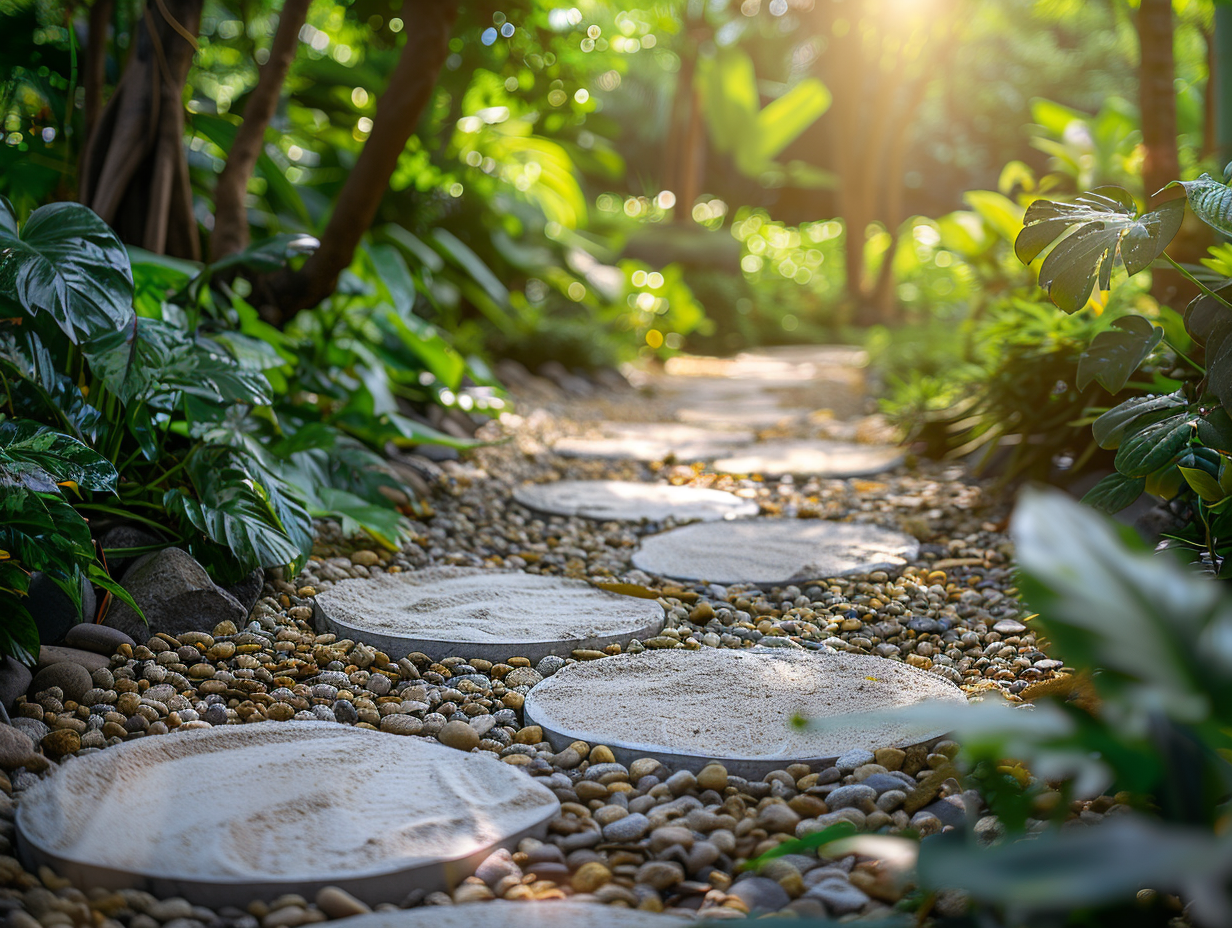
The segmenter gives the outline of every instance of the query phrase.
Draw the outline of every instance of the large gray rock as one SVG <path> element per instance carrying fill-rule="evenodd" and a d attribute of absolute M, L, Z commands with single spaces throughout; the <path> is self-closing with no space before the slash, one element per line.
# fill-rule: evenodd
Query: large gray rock
<path fill-rule="evenodd" d="M 160 632 L 175 636 L 186 631 L 210 631 L 219 623 L 227 620 L 240 624 L 247 618 L 248 610 L 230 594 L 216 585 L 202 566 L 180 548 L 169 548 L 139 558 L 127 571 L 122 584 L 142 610 L 146 623 L 124 602 L 115 602 L 104 623 L 142 641 Z"/>
<path fill-rule="evenodd" d="M 264 583 L 264 572 L 261 568 L 257 568 L 239 581 L 225 588 L 226 592 L 233 596 L 245 610 L 246 614 L 250 614 L 261 594 Z"/>
<path fill-rule="evenodd" d="M 0 663 L 0 702 L 6 709 L 12 707 L 17 697 L 26 693 L 32 680 L 32 674 L 28 667 L 11 657 L 5 657 Z"/>
<path fill-rule="evenodd" d="M 82 623 L 71 628 L 65 638 L 65 644 L 70 647 L 110 657 L 123 643 L 135 648 L 138 642 L 131 637 L 118 629 L 92 623 Z"/>
<path fill-rule="evenodd" d="M 27 758 L 34 753 L 34 743 L 27 734 L 10 725 L 0 725 L 0 768 L 11 770 L 24 765 Z"/>
<path fill-rule="evenodd" d="M 31 694 L 37 694 L 53 687 L 58 687 L 63 691 L 65 699 L 79 702 L 86 692 L 93 688 L 93 684 L 90 672 L 79 664 L 68 662 L 61 662 L 47 666 L 35 675 L 30 688 Z"/>
<path fill-rule="evenodd" d="M 140 548 L 167 545 L 166 539 L 145 529 L 132 525 L 119 525 L 106 530 L 99 540 L 104 551 Z M 107 565 L 112 577 L 116 579 L 122 579 L 126 570 L 142 555 L 124 556 L 113 554 L 108 556 Z"/>

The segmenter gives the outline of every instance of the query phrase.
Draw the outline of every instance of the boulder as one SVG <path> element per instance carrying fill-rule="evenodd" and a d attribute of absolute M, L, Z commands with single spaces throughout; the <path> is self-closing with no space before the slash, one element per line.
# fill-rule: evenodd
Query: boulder
<path fill-rule="evenodd" d="M 210 631 L 223 620 L 243 625 L 249 611 L 232 595 L 216 585 L 202 566 L 180 548 L 168 548 L 140 558 L 124 573 L 123 585 L 144 613 L 146 623 L 124 602 L 115 602 L 104 623 L 127 634 L 138 641 L 143 641 L 160 632 L 174 636 L 187 631 Z"/>
<path fill-rule="evenodd" d="M 26 693 L 32 680 L 32 674 L 29 668 L 12 657 L 5 657 L 0 663 L 0 703 L 7 709 L 12 707 L 17 697 Z"/>
<path fill-rule="evenodd" d="M 132 637 L 117 629 L 104 625 L 89 623 L 81 623 L 71 628 L 65 638 L 65 644 L 72 648 L 91 652 L 110 657 L 123 643 L 135 648 L 137 643 Z"/>
<path fill-rule="evenodd" d="M 66 661 L 48 665 L 34 676 L 30 689 L 31 694 L 35 695 L 53 687 L 59 687 L 62 691 L 65 699 L 77 702 L 94 686 L 90 671 L 79 664 Z"/>
<path fill-rule="evenodd" d="M 249 574 L 234 584 L 225 587 L 225 591 L 235 598 L 245 610 L 245 615 L 250 614 L 261 594 L 264 584 L 264 571 L 260 568 L 256 568 Z"/>

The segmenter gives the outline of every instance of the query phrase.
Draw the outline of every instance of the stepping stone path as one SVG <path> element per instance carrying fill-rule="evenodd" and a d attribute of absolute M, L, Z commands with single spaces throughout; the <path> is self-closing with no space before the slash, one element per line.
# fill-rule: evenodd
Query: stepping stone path
<path fill-rule="evenodd" d="M 568 517 L 577 516 L 604 521 L 660 521 L 666 519 L 714 521 L 757 515 L 759 507 L 756 503 L 721 490 L 624 481 L 600 481 L 577 480 L 519 486 L 513 493 L 514 500 L 531 510 Z"/>
<path fill-rule="evenodd" d="M 771 441 L 753 445 L 715 461 L 713 467 L 714 471 L 736 474 L 794 475 L 842 478 L 871 476 L 894 468 L 902 463 L 902 454 L 897 447 L 818 440 L 802 441 Z"/>
<path fill-rule="evenodd" d="M 621 423 L 604 423 L 598 427 L 604 438 L 563 438 L 554 443 L 553 450 L 564 457 L 589 458 L 612 460 L 660 461 L 672 458 L 681 461 L 704 461 L 730 453 L 736 447 L 754 441 L 753 433 L 746 431 L 726 431 L 669 423 L 647 423 L 632 425 Z"/>
<path fill-rule="evenodd" d="M 918 555 L 918 541 L 907 535 L 874 525 L 815 520 L 767 518 L 689 525 L 646 538 L 631 560 L 634 566 L 648 573 L 679 580 L 727 584 L 743 582 L 764 586 L 787 584 L 902 567 Z"/>
<path fill-rule="evenodd" d="M 673 769 L 686 768 L 697 772 L 710 761 L 720 761 L 729 773 L 753 779 L 796 762 L 828 767 L 848 751 L 920 744 L 944 733 L 920 730 L 909 723 L 853 718 L 849 724 L 819 732 L 796 729 L 791 723 L 795 715 L 815 720 L 900 707 L 932 699 L 965 705 L 963 693 L 949 681 L 900 662 L 874 656 L 758 648 L 753 649 L 655 650 L 566 666 L 531 690 L 523 706 L 527 724 L 539 725 L 557 751 L 578 740 L 607 745 L 618 761 L 627 764 L 639 757 L 653 757 Z"/>
<path fill-rule="evenodd" d="M 512 847 L 525 835 L 545 836 L 547 823 L 559 813 L 559 802 L 549 789 L 491 757 L 473 756 L 421 740 L 326 723 L 286 722 L 199 730 L 130 742 L 68 764 L 23 795 L 17 817 L 18 836 L 25 853 L 81 886 L 145 889 L 161 897 L 182 896 L 195 904 L 246 906 L 250 901 L 294 892 L 310 898 L 325 885 L 336 885 L 369 904 L 401 899 L 413 889 L 439 890 L 465 879 L 496 846 Z"/>
<path fill-rule="evenodd" d="M 566 901 L 526 902 L 493 901 L 450 906 L 434 906 L 369 914 L 346 919 L 345 928 L 673 928 L 695 924 L 693 920 L 649 912 L 625 909 L 616 910 L 604 904 Z"/>
<path fill-rule="evenodd" d="M 575 649 L 600 649 L 612 643 L 627 644 L 630 640 L 659 634 L 666 618 L 662 607 L 655 601 L 610 593 L 581 580 L 480 568 L 446 567 L 342 581 L 316 596 L 317 626 L 375 646 L 395 660 L 418 650 L 437 660 L 446 657 L 480 658 L 496 662 L 517 654 L 536 661 L 550 654 L 567 656 Z"/>

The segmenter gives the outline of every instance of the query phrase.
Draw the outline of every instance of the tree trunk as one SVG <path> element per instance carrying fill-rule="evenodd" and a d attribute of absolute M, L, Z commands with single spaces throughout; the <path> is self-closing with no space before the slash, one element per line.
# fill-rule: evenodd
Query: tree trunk
<path fill-rule="evenodd" d="M 182 96 L 185 80 L 192 63 L 204 0 L 154 0 L 143 9 L 143 21 L 136 27 L 133 47 L 120 81 L 91 135 L 82 162 L 80 200 L 115 228 L 122 240 L 150 250 L 196 260 L 201 256 L 183 141 L 184 119 Z"/>
<path fill-rule="evenodd" d="M 1171 191 L 1158 198 L 1155 194 L 1179 176 L 1175 85 L 1173 13 L 1171 0 L 1142 0 L 1136 21 L 1140 45 L 1140 102 L 1143 142 L 1145 151 L 1144 168 L 1145 193 L 1152 205 L 1175 195 Z M 1184 297 L 1181 291 L 1182 278 L 1174 271 L 1152 271 L 1152 295 L 1158 302 L 1178 307 Z"/>
<path fill-rule="evenodd" d="M 244 111 L 244 117 L 215 188 L 215 222 L 210 241 L 211 259 L 216 260 L 245 248 L 249 241 L 249 231 L 245 201 L 247 186 L 264 145 L 265 133 L 277 109 L 284 81 L 296 54 L 300 30 L 304 24 L 311 0 L 285 0 L 267 62 L 260 69 L 257 84 L 249 96 Z"/>
<path fill-rule="evenodd" d="M 1173 17 L 1171 0 L 1141 0 L 1137 23 L 1140 43 L 1140 105 L 1142 116 L 1142 132 L 1145 151 L 1144 176 L 1146 194 L 1150 197 L 1179 176 L 1174 58 L 1173 53 Z"/>
<path fill-rule="evenodd" d="M 85 138 L 88 142 L 98 121 L 102 109 L 108 39 L 107 33 L 114 11 L 114 0 L 95 0 L 89 11 L 88 31 L 83 72 Z"/>
<path fill-rule="evenodd" d="M 254 292 L 264 318 L 276 324 L 284 324 L 299 311 L 316 305 L 333 292 L 339 276 L 350 264 L 360 240 L 373 222 L 398 160 L 431 98 L 436 78 L 448 54 L 448 40 L 459 10 L 455 0 L 407 0 L 403 6 L 407 39 L 385 92 L 378 101 L 373 129 L 339 195 L 317 251 L 297 270 L 286 269 L 255 281 Z"/>

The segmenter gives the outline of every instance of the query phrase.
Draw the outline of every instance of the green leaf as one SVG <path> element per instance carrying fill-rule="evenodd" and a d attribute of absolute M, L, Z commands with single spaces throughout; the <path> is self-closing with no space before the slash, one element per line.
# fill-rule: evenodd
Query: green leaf
<path fill-rule="evenodd" d="M 1146 477 L 1170 463 L 1176 458 L 1195 434 L 1195 416 L 1183 413 L 1149 425 L 1126 439 L 1120 446 L 1113 463 L 1120 473 L 1133 477 Z"/>
<path fill-rule="evenodd" d="M 80 439 L 97 440 L 104 426 L 101 412 L 88 403 L 81 390 L 71 379 L 60 371 L 51 355 L 33 332 L 24 332 L 17 336 L 0 333 L 0 374 L 9 381 L 7 387 L 16 413 L 36 420 L 53 422 Z"/>
<path fill-rule="evenodd" d="M 1213 503 L 1220 501 L 1226 495 L 1222 489 L 1217 479 L 1202 469 L 1182 466 L 1178 465 L 1178 469 L 1187 483 L 1204 502 Z"/>
<path fill-rule="evenodd" d="M 407 537 L 410 527 L 408 520 L 395 510 L 370 503 L 352 493 L 331 487 L 321 487 L 316 494 L 320 505 L 311 511 L 315 517 L 331 517 L 339 519 L 344 534 L 349 535 L 362 531 L 388 550 L 397 550 L 401 541 Z"/>
<path fill-rule="evenodd" d="M 1162 893 L 1184 892 L 1189 899 L 1195 887 L 1221 886 L 1227 868 L 1232 865 L 1232 841 L 1193 827 L 1163 824 L 1141 817 L 1124 816 L 1098 828 L 1051 831 L 1032 838 L 987 848 L 965 841 L 960 831 L 928 841 L 921 851 L 918 874 L 921 885 L 931 891 L 946 889 L 965 891 L 980 903 L 1011 907 L 1022 924 L 1060 923 L 1066 913 L 1117 902 L 1129 907 L 1140 889 L 1148 885 Z M 1208 908 L 1198 920 L 1212 924 L 1225 922 L 1221 892 L 1213 920 Z M 1195 910 L 1212 901 L 1212 892 L 1202 892 Z M 1053 913 L 1054 919 L 1041 918 L 1042 913 Z"/>
<path fill-rule="evenodd" d="M 1076 383 L 1079 390 L 1084 390 L 1094 380 L 1110 393 L 1118 393 L 1131 376 L 1162 340 L 1165 332 L 1140 316 L 1131 315 L 1114 320 L 1112 328 L 1096 335 L 1090 346 L 1079 358 Z"/>
<path fill-rule="evenodd" d="M 833 98 L 830 92 L 817 78 L 805 78 L 759 111 L 756 117 L 756 132 L 737 143 L 750 149 L 745 159 L 751 162 L 755 170 L 776 158 L 829 108 Z"/>
<path fill-rule="evenodd" d="M 1212 178 L 1209 174 L 1204 173 L 1195 181 L 1173 181 L 1166 189 L 1177 185 L 1183 188 L 1191 209 L 1202 221 L 1225 235 L 1232 235 L 1232 188 Z"/>
<path fill-rule="evenodd" d="M 1206 294 L 1201 294 L 1188 304 L 1184 311 L 1184 321 L 1187 332 L 1197 343 L 1205 348 L 1206 358 L 1207 388 L 1227 408 L 1232 407 L 1232 311 L 1219 300 Z M 1232 299 L 1232 280 L 1212 289 L 1224 299 Z"/>
<path fill-rule="evenodd" d="M 243 466 L 229 448 L 207 447 L 192 451 L 186 467 L 192 482 L 192 493 L 182 488 L 172 488 L 164 494 L 163 503 L 168 512 L 182 519 L 217 544 L 227 548 L 246 569 L 292 565 L 305 556 L 298 545 L 289 537 L 268 491 L 255 474 Z"/>
<path fill-rule="evenodd" d="M 1082 502 L 1100 511 L 1110 514 L 1118 512 L 1131 504 L 1141 496 L 1145 486 L 1145 477 L 1131 477 L 1118 473 L 1112 473 L 1102 479 L 1083 496 Z"/>
<path fill-rule="evenodd" d="M 11 590 L 0 588 L 0 612 L 4 617 L 4 621 L 0 622 L 0 652 L 25 664 L 34 665 L 40 649 L 40 644 L 37 626 L 33 617 L 27 608 L 25 597 Z"/>
<path fill-rule="evenodd" d="M 1015 242 L 1015 253 L 1025 265 L 1033 261 L 1050 245 L 1054 246 L 1040 268 L 1039 281 L 1057 306 L 1067 312 L 1075 312 L 1085 305 L 1097 282 L 1101 290 L 1109 289 L 1113 262 L 1119 254 L 1130 276 L 1141 271 L 1160 255 L 1178 231 L 1184 214 L 1184 202 L 1179 199 L 1167 202 L 1154 211 L 1140 215 L 1131 196 L 1120 187 L 1101 187 L 1077 197 L 1073 203 L 1035 200 L 1026 211 L 1024 228 Z"/>
<path fill-rule="evenodd" d="M 21 485 L 38 492 L 59 493 L 58 484 L 70 481 L 86 489 L 115 493 L 118 477 L 116 470 L 108 460 L 68 435 L 30 420 L 0 421 L 0 486 Z"/>
<path fill-rule="evenodd" d="M 1024 219 L 1024 209 L 1009 198 L 997 192 L 980 190 L 973 190 L 965 193 L 962 198 L 972 209 L 979 216 L 1002 238 L 1012 242 L 1022 232 Z"/>
<path fill-rule="evenodd" d="M 320 242 L 312 236 L 298 233 L 280 233 L 249 246 L 242 250 L 226 256 L 206 268 L 207 272 L 213 274 L 233 267 L 243 267 L 262 273 L 270 273 L 283 267 L 294 257 L 313 253 L 319 248 Z"/>
<path fill-rule="evenodd" d="M 56 203 L 36 209 L 18 234 L 11 211 L 0 224 L 0 282 L 30 314 L 48 313 L 74 345 L 100 332 L 118 329 L 132 318 L 133 283 L 127 253 L 112 230 L 89 208 L 76 203 Z M 5 204 L 0 212 L 12 209 Z"/>
<path fill-rule="evenodd" d="M 1172 415 L 1179 409 L 1189 405 L 1184 395 L 1179 392 L 1160 396 L 1140 396 L 1129 399 L 1099 416 L 1092 426 L 1093 436 L 1100 447 L 1108 450 L 1117 449 L 1126 435 L 1139 430 L 1152 423 Z"/>
<path fill-rule="evenodd" d="M 489 298 L 502 309 L 507 309 L 509 302 L 509 291 L 477 254 L 454 235 L 443 228 L 435 228 L 432 232 L 433 241 L 440 252 L 448 259 L 467 273 L 474 282 L 479 285 Z"/>

